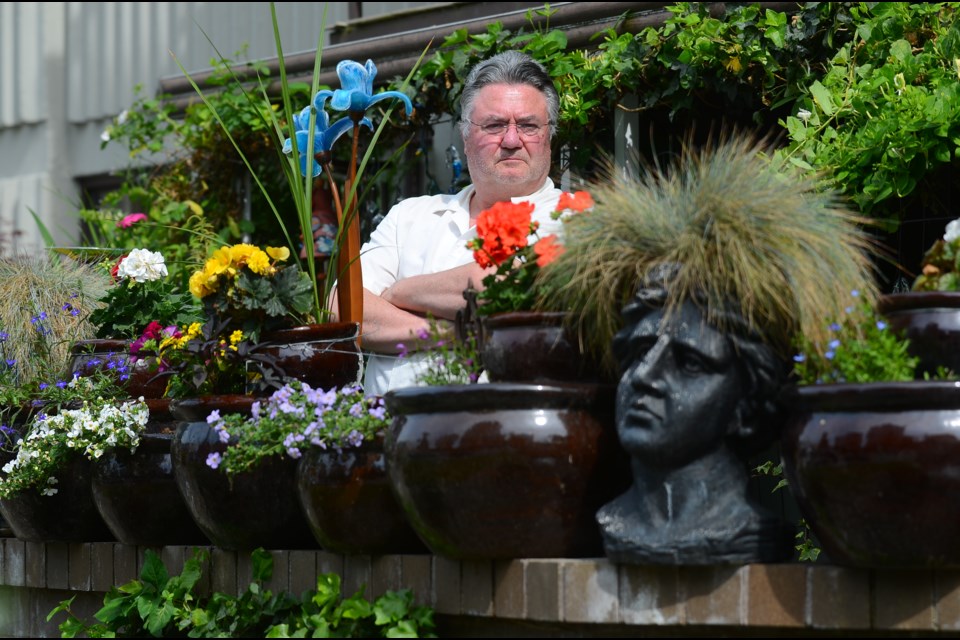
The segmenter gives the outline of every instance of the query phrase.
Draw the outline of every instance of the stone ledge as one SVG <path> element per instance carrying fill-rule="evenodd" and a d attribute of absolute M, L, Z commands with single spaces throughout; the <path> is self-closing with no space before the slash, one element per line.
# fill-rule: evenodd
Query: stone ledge
<path fill-rule="evenodd" d="M 318 573 L 335 572 L 342 576 L 344 593 L 352 593 L 365 584 L 367 596 L 375 597 L 389 590 L 411 588 L 419 603 L 433 606 L 443 627 L 462 636 L 473 628 L 479 636 L 501 628 L 506 635 L 537 635 L 549 630 L 551 635 L 603 636 L 651 632 L 661 635 L 694 637 L 732 631 L 738 635 L 835 635 L 839 632 L 877 636 L 956 635 L 960 628 L 960 571 L 866 571 L 826 565 L 794 564 L 694 567 L 667 567 L 616 565 L 605 559 L 522 559 L 506 561 L 457 561 L 430 555 L 346 556 L 312 550 L 273 551 L 274 575 L 267 588 L 299 594 L 314 587 Z M 0 629 L 0 633 L 23 637 L 60 635 L 54 623 L 44 623 L 45 614 L 65 597 L 85 594 L 86 607 L 96 607 L 108 587 L 138 578 L 146 548 L 114 543 L 32 543 L 8 538 L 0 540 L 0 582 L 4 612 L 12 606 L 32 608 L 35 625 L 28 629 Z M 200 591 L 243 592 L 249 583 L 251 572 L 249 554 L 206 547 L 210 554 Z M 195 548 L 175 546 L 157 549 L 171 574 L 177 573 Z M 5 615 L 7 623 L 25 616 Z"/>

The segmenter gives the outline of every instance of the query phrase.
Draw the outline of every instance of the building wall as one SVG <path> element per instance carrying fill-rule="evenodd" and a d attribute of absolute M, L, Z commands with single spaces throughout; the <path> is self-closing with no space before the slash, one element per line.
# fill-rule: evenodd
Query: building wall
<path fill-rule="evenodd" d="M 78 180 L 128 166 L 126 151 L 115 144 L 101 150 L 101 134 L 113 118 L 134 102 L 138 83 L 146 95 L 155 95 L 161 78 L 182 74 L 177 59 L 189 73 L 209 69 L 218 51 L 226 58 L 240 61 L 276 57 L 269 2 L 154 2 L 0 2 L 0 238 L 18 229 L 23 234 L 9 250 L 32 253 L 43 250 L 42 238 L 30 212 L 35 212 L 61 245 L 75 243 L 79 224 L 76 213 L 80 200 Z M 328 45 L 330 29 L 351 17 L 350 4 L 365 17 L 441 3 L 419 2 L 396 3 L 280 2 L 276 6 L 285 54 L 315 50 L 321 32 Z M 245 56 L 235 55 L 246 46 Z"/>

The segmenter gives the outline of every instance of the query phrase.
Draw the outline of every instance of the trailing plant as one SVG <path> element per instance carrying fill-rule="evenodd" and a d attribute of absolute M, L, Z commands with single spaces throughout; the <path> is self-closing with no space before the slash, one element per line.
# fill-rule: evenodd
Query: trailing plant
<path fill-rule="evenodd" d="M 932 245 L 923 256 L 921 267 L 921 272 L 914 281 L 911 287 L 912 291 L 960 291 L 960 219 L 951 221 L 947 224 L 943 236 Z"/>
<path fill-rule="evenodd" d="M 909 354 L 909 340 L 891 329 L 885 320 L 879 317 L 871 304 L 861 299 L 859 291 L 853 289 L 841 316 L 835 317 L 830 321 L 825 343 L 817 344 L 807 336 L 799 335 L 796 342 L 798 353 L 794 357 L 794 372 L 799 384 L 854 383 L 882 381 L 908 381 L 914 379 L 919 358 Z"/>
<path fill-rule="evenodd" d="M 416 376 L 417 383 L 430 386 L 467 384 L 478 383 L 483 372 L 474 322 L 466 322 L 453 333 L 435 320 L 431 322 L 429 330 L 423 329 L 419 331 L 412 343 L 399 343 L 398 358 L 405 358 L 412 354 L 429 354 Z"/>
<path fill-rule="evenodd" d="M 298 598 L 286 592 L 274 593 L 263 586 L 272 577 L 273 561 L 269 553 L 259 547 L 251 553 L 252 582 L 240 596 L 216 591 L 207 597 L 197 594 L 195 590 L 209 557 L 208 550 L 198 549 L 185 563 L 180 575 L 171 577 L 156 551 L 147 548 L 140 578 L 110 589 L 104 598 L 104 606 L 94 614 L 94 621 L 86 622 L 72 611 L 73 598 L 63 601 L 47 615 L 47 622 L 62 614 L 67 617 L 58 626 L 62 637 L 170 637 L 175 636 L 202 637 L 434 637 L 433 609 L 415 604 L 411 590 L 389 591 L 371 601 L 365 598 L 363 587 L 350 597 L 343 597 L 340 576 L 332 573 L 318 575 L 317 588 L 305 592 Z"/>
<path fill-rule="evenodd" d="M 218 434 L 220 441 L 229 444 L 223 453 L 210 453 L 206 461 L 208 466 L 221 469 L 230 476 L 250 470 L 267 458 L 288 456 L 294 459 L 301 458 L 304 448 L 312 446 L 337 449 L 358 447 L 382 435 L 391 422 L 382 398 L 365 396 L 360 386 L 348 386 L 326 390 L 312 387 L 300 381 L 293 381 L 276 390 L 269 398 L 254 403 L 251 416 L 236 414 L 220 415 L 219 411 L 213 411 L 206 420 Z"/>
<path fill-rule="evenodd" d="M 149 410 L 143 399 L 123 402 L 100 397 L 92 400 L 85 400 L 80 408 L 61 408 L 51 416 L 43 411 L 34 416 L 16 447 L 16 456 L 2 467 L 3 475 L 0 479 L 0 498 L 9 498 L 29 489 L 34 489 L 45 496 L 57 494 L 58 475 L 68 463 L 80 455 L 95 461 L 107 451 L 116 448 L 136 449 L 149 417 Z M 76 378 L 68 384 L 80 388 L 85 385 L 84 378 Z"/>

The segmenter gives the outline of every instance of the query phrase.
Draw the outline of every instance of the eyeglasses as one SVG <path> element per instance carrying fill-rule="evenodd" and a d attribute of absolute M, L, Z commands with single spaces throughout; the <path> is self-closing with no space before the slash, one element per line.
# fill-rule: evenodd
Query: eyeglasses
<path fill-rule="evenodd" d="M 493 122 L 482 124 L 467 120 L 465 121 L 477 127 L 485 136 L 496 137 L 500 137 L 505 135 L 510 126 L 514 126 L 519 136 L 525 139 L 536 139 L 540 137 L 543 128 L 553 123 L 549 123 L 541 125 L 530 123 Z"/>

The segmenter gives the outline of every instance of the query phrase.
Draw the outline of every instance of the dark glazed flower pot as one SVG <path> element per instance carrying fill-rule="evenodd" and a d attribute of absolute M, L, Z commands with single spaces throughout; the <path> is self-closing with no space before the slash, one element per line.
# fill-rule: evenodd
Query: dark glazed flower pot
<path fill-rule="evenodd" d="M 790 411 L 782 436 L 783 467 L 788 482 L 803 515 L 820 542 L 831 563 L 864 568 L 923 568 L 960 566 L 960 438 L 960 387 L 957 382 L 906 382 L 802 386 L 787 391 L 784 398 Z"/>
<path fill-rule="evenodd" d="M 372 555 L 426 553 L 426 548 L 411 527 L 394 494 L 387 472 L 382 437 L 374 441 L 366 441 L 359 448 L 325 449 L 310 447 L 305 450 L 298 469 L 298 488 L 300 500 L 314 536 L 323 548 L 332 552 L 351 555 Z"/>
<path fill-rule="evenodd" d="M 918 373 L 933 372 L 941 365 L 960 374 L 960 292 L 918 292 L 882 295 L 878 302 L 878 310 L 888 320 L 891 327 L 902 332 L 910 340 L 909 353 L 920 358 Z"/>
<path fill-rule="evenodd" d="M 360 324 L 343 322 L 306 325 L 263 333 L 261 341 L 267 344 L 263 351 L 276 359 L 277 364 L 286 375 L 306 383 L 312 387 L 327 390 L 334 387 L 360 383 L 362 371 L 362 353 L 358 341 Z"/>
<path fill-rule="evenodd" d="M 563 326 L 567 314 L 562 312 L 505 312 L 481 317 L 481 359 L 490 382 L 533 382 L 540 383 L 601 381 L 599 366 L 581 351 L 576 336 Z"/>
<path fill-rule="evenodd" d="M 216 546 L 224 549 L 248 551 L 260 547 L 268 549 L 316 549 L 317 545 L 302 511 L 297 492 L 296 478 L 297 460 L 289 458 L 267 460 L 251 471 L 237 474 L 231 478 L 221 470 L 211 468 L 205 464 L 209 453 L 225 451 L 226 445 L 219 440 L 218 433 L 207 424 L 206 417 L 215 409 L 222 414 L 239 413 L 249 414 L 255 398 L 248 396 L 226 395 L 174 400 L 169 407 L 180 423 L 171 445 L 171 456 L 177 485 L 194 520 L 206 537 Z"/>
<path fill-rule="evenodd" d="M 384 399 L 393 418 L 385 443 L 388 471 L 396 493 L 414 529 L 433 552 L 455 559 L 488 559 L 603 556 L 602 544 L 594 513 L 598 508 L 627 489 L 630 483 L 628 460 L 619 445 L 614 425 L 614 387 L 609 385 L 495 383 L 457 386 L 410 387 L 389 392 Z"/>
<path fill-rule="evenodd" d="M 169 412 L 169 399 L 153 399 L 146 401 L 150 409 L 150 421 L 137 449 L 132 453 L 127 450 L 108 451 L 94 463 L 92 489 L 96 507 L 116 539 L 124 544 L 154 546 L 179 545 L 206 545 L 210 544 L 195 522 L 181 494 L 174 477 L 171 456 L 171 448 L 177 424 Z"/>
<path fill-rule="evenodd" d="M 163 397 L 167 381 L 165 377 L 155 378 L 156 373 L 150 370 L 152 354 L 145 352 L 138 358 L 132 358 L 129 351 L 130 341 L 109 339 L 91 339 L 77 341 L 71 348 L 69 367 L 70 373 L 81 372 L 94 365 L 104 369 L 112 362 L 126 365 L 129 377 L 123 385 L 132 398 L 154 399 Z"/>
<path fill-rule="evenodd" d="M 7 499 L 0 500 L 0 511 L 18 539 L 33 542 L 57 541 L 62 542 L 114 542 L 115 538 L 96 508 L 91 489 L 93 466 L 90 460 L 79 454 L 57 474 L 57 494 L 45 496 L 33 488 Z"/>

